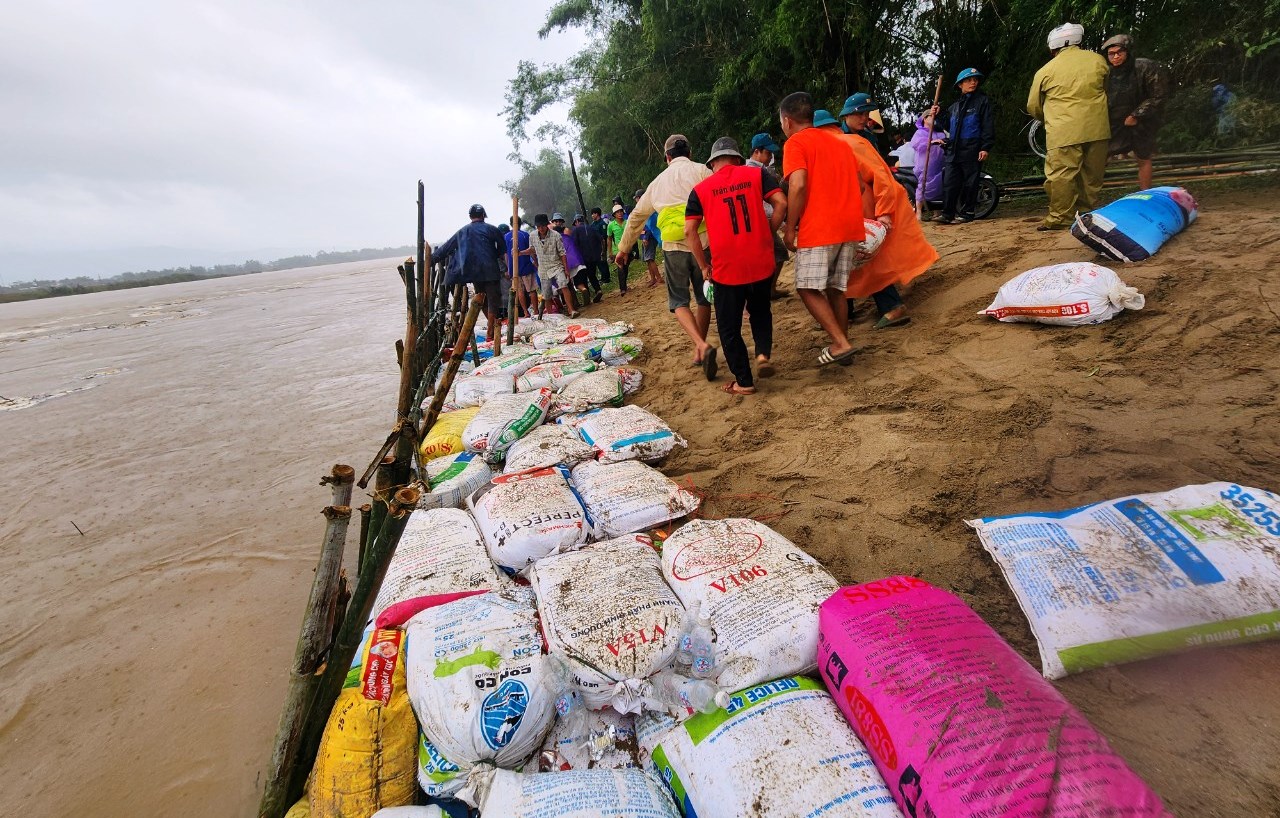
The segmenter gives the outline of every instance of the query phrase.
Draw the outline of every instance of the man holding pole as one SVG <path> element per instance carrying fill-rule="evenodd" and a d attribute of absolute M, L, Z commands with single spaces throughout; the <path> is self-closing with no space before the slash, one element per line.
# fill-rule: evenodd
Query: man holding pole
<path fill-rule="evenodd" d="M 484 295 L 484 308 L 488 324 L 486 338 L 491 341 L 497 338 L 499 322 L 499 311 L 504 303 L 503 279 L 506 246 L 503 234 L 495 227 L 485 222 L 487 214 L 483 206 L 474 203 L 469 210 L 470 221 L 432 252 L 433 260 L 447 263 L 446 284 L 451 288 L 460 283 L 474 286 L 476 293 Z"/>
<path fill-rule="evenodd" d="M 973 221 L 982 166 L 995 143 L 994 119 L 990 99 L 978 87 L 984 75 L 975 68 L 966 68 L 957 75 L 956 84 L 962 96 L 945 111 L 941 113 L 936 101 L 930 112 L 934 115 L 934 127 L 950 135 L 940 140 L 944 148 L 946 161 L 943 171 L 943 211 L 935 223 L 943 225 Z"/>

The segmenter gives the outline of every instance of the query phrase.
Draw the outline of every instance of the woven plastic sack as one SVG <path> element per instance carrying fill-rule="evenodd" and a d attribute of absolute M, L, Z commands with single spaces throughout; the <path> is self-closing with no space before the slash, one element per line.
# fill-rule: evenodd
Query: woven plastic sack
<path fill-rule="evenodd" d="M 600 710 L 585 710 L 586 741 L 572 735 L 567 722 L 557 718 L 544 742 L 539 758 L 539 772 L 563 771 L 573 769 L 619 769 L 642 768 L 633 715 L 620 713 L 610 707 Z"/>
<path fill-rule="evenodd" d="M 968 521 L 1005 575 L 1037 638 L 1045 676 L 1057 679 L 1070 673 L 1198 647 L 1275 639 L 1280 630 L 1280 497 L 1264 490 L 1224 482 L 1182 487 L 1168 492 L 1130 496 L 1060 512 L 1023 514 Z"/>
<path fill-rule="evenodd" d="M 427 480 L 419 482 L 420 498 L 417 507 L 421 509 L 442 508 L 460 508 L 465 504 L 465 498 L 484 485 L 493 477 L 495 472 L 483 459 L 473 452 L 461 452 L 456 454 L 427 461 L 424 465 Z"/>
<path fill-rule="evenodd" d="M 881 221 L 874 219 L 864 219 L 864 225 L 865 239 L 858 243 L 856 257 L 855 268 L 860 266 L 873 257 L 879 250 L 888 233 L 888 229 Z"/>
<path fill-rule="evenodd" d="M 608 770 L 603 768 L 552 773 L 521 774 L 503 770 L 478 771 L 473 777 L 484 783 L 472 783 L 461 797 L 480 808 L 482 815 L 506 818 L 679 818 L 680 814 L 661 783 L 648 772 L 638 769 Z"/>
<path fill-rule="evenodd" d="M 397 546 L 372 609 L 371 617 L 376 618 L 390 607 L 410 599 L 462 591 L 497 590 L 505 586 L 487 555 L 483 540 L 472 518 L 466 511 L 450 508 L 413 511 Z"/>
<path fill-rule="evenodd" d="M 541 389 L 533 392 L 495 396 L 485 403 L 467 426 L 462 437 L 464 444 L 469 451 L 480 452 L 488 462 L 496 463 L 504 456 L 510 445 L 544 421 L 552 396 L 550 389 Z"/>
<path fill-rule="evenodd" d="M 581 440 L 575 431 L 561 425 L 552 424 L 538 427 L 516 442 L 507 450 L 504 472 L 509 473 L 553 467 L 559 465 L 571 468 L 581 462 L 594 457 L 596 453 L 593 447 Z"/>
<path fill-rule="evenodd" d="M 474 376 L 483 377 L 500 374 L 517 377 L 532 367 L 541 362 L 539 353 L 535 350 L 504 350 L 501 355 L 490 358 L 475 369 Z"/>
<path fill-rule="evenodd" d="M 541 330 L 532 335 L 530 340 L 535 349 L 544 350 L 560 346 L 571 342 L 569 334 L 566 330 L 560 329 Z"/>
<path fill-rule="evenodd" d="M 629 363 L 640 355 L 644 348 L 643 342 L 635 336 L 624 336 L 606 339 L 600 349 L 600 360 L 609 365 L 616 366 Z"/>
<path fill-rule="evenodd" d="M 1191 194 L 1181 187 L 1157 187 L 1130 194 L 1094 211 L 1077 215 L 1071 231 L 1075 237 L 1101 254 L 1117 261 L 1128 262 L 1141 261 L 1155 254 L 1166 241 L 1189 225 L 1198 217 L 1198 206 Z"/>
<path fill-rule="evenodd" d="M 581 358 L 573 359 L 570 355 L 570 360 L 537 364 L 528 370 L 516 380 L 516 388 L 520 393 L 543 388 L 558 390 L 580 377 L 597 369 L 597 365 L 593 362 Z"/>
<path fill-rule="evenodd" d="M 530 583 L 535 592 L 549 650 L 567 661 L 576 685 L 588 708 L 597 709 L 611 705 L 620 710 L 628 709 L 624 702 L 638 702 L 641 682 L 671 662 L 677 648 L 684 609 L 663 578 L 660 559 L 647 536 L 633 535 L 584 546 L 580 550 L 542 559 L 530 571 Z"/>
<path fill-rule="evenodd" d="M 578 496 L 569 483 L 567 469 L 558 467 L 498 476 L 468 499 L 467 503 L 483 536 L 490 557 L 495 564 L 517 573 L 535 561 L 552 554 L 572 549 L 586 542 L 594 526 Z"/>
<path fill-rule="evenodd" d="M 643 382 L 643 376 L 641 370 L 637 368 L 628 366 L 618 366 L 617 370 L 622 381 L 623 389 L 625 395 L 631 395 L 639 391 Z"/>
<path fill-rule="evenodd" d="M 913 577 L 895 577 L 842 589 L 821 606 L 820 671 L 846 719 L 855 728 L 906 815 L 962 818 L 998 815 L 1004 818 L 1080 818 L 1084 816 L 1167 816 L 1158 797 L 1133 773 L 1083 717 L 959 598 Z"/>
<path fill-rule="evenodd" d="M 448 399 L 456 405 L 463 407 L 480 406 L 492 396 L 510 394 L 514 391 L 514 379 L 511 374 L 502 372 L 485 376 L 473 374 L 466 377 L 456 379 Z"/>
<path fill-rule="evenodd" d="M 621 321 L 609 323 L 595 328 L 593 332 L 594 338 L 598 340 L 605 340 L 622 337 L 632 332 L 634 328 L 631 324 Z"/>
<path fill-rule="evenodd" d="M 618 368 L 606 367 L 586 374 L 565 386 L 553 397 L 548 413 L 552 417 L 568 412 L 580 412 L 595 408 L 621 406 L 625 395 L 622 378 Z"/>
<path fill-rule="evenodd" d="M 650 462 L 659 461 L 678 446 L 687 446 L 686 441 L 672 430 L 662 419 L 640 407 L 630 405 L 625 407 L 601 409 L 591 413 L 577 426 L 580 436 L 598 451 L 600 461 L 606 463 L 635 459 Z"/>
<path fill-rule="evenodd" d="M 611 464 L 603 464 L 589 460 L 573 468 L 571 473 L 573 484 L 595 524 L 598 535 L 606 537 L 617 537 L 634 532 L 642 532 L 694 512 L 701 502 L 697 496 L 679 486 L 659 471 L 639 461 L 627 461 Z"/>
<path fill-rule="evenodd" d="M 893 798 L 862 744 L 847 727 L 822 683 L 807 677 L 789 677 L 750 687 L 735 694 L 729 706 L 707 714 L 698 714 L 680 724 L 665 714 L 646 712 L 635 718 L 642 753 L 662 780 L 667 783 L 685 815 L 705 818 L 806 818 L 813 815 L 846 818 L 902 818 Z"/>
<path fill-rule="evenodd" d="M 748 519 L 694 520 L 679 528 L 664 542 L 662 553 L 664 576 L 687 609 L 699 603 L 701 612 L 710 618 L 716 638 L 716 666 L 721 670 L 717 682 L 723 689 L 734 690 L 784 676 L 810 672 L 815 668 L 818 633 L 818 607 L 838 588 L 838 583 L 815 561 L 786 538 L 761 523 Z"/>
<path fill-rule="evenodd" d="M 1024 272 L 1002 285 L 992 303 L 978 314 L 991 316 L 1002 322 L 1032 322 L 1065 326 L 1078 326 L 1105 322 L 1126 309 L 1139 310 L 1145 306 L 1145 297 L 1134 288 L 1127 286 L 1111 269 L 1090 263 L 1073 262 L 1040 267 Z"/>
<path fill-rule="evenodd" d="M 526 588 L 512 587 L 500 592 L 491 592 L 454 601 L 418 612 L 408 623 L 408 693 L 423 733 L 439 753 L 463 773 L 482 760 L 501 767 L 517 767 L 539 749 L 554 717 L 554 692 L 544 681 L 545 667 L 532 592 Z"/>
<path fill-rule="evenodd" d="M 436 458 L 465 451 L 462 435 L 466 428 L 478 411 L 478 407 L 441 413 L 419 446 L 419 453 L 422 461 L 429 461 Z"/>

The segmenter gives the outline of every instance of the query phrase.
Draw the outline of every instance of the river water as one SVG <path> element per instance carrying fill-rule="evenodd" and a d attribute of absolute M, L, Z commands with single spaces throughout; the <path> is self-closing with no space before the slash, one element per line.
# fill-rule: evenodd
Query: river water
<path fill-rule="evenodd" d="M 224 816 L 252 814 L 283 697 L 287 670 L 325 525 L 320 513 L 330 496 L 318 481 L 338 461 L 363 470 L 392 425 L 397 378 L 393 344 L 403 334 L 403 290 L 391 259 L 0 305 L 0 489 L 8 499 L 0 523 L 0 781 L 0 814 L 29 816 Z"/>

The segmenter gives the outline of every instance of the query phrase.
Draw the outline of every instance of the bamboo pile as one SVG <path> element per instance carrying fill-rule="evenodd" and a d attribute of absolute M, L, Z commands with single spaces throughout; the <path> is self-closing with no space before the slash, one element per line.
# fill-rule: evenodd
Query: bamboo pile
<path fill-rule="evenodd" d="M 388 565 L 419 496 L 411 484 L 418 442 L 434 422 L 467 350 L 466 338 L 474 339 L 474 327 L 483 304 L 483 295 L 463 302 L 464 289 L 450 293 L 441 269 L 434 269 L 424 238 L 424 186 L 418 181 L 418 250 L 416 258 L 408 259 L 398 269 L 405 290 L 406 324 L 404 337 L 395 344 L 401 374 L 395 421 L 388 437 L 358 481 L 351 466 L 337 465 L 320 483 L 332 486 L 332 503 L 322 511 L 328 522 L 289 677 L 289 684 L 259 808 L 259 818 L 280 818 L 301 796 L 314 762 L 328 718 L 361 642 L 362 635 Z M 363 489 L 374 479 L 373 501 L 360 507 L 356 586 L 351 590 L 341 566 L 351 515 L 353 484 Z M 439 372 L 443 351 L 451 350 L 440 384 L 425 414 L 422 405 Z"/>

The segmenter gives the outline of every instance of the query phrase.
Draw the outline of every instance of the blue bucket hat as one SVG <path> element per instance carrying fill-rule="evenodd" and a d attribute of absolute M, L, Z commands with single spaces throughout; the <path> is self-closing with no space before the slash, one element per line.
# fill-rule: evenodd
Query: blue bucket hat
<path fill-rule="evenodd" d="M 813 115 L 813 127 L 820 127 L 839 124 L 835 119 L 830 112 L 824 109 L 816 109 Z"/>
<path fill-rule="evenodd" d="M 954 84 L 958 85 L 965 80 L 971 78 L 975 78 L 982 79 L 985 75 L 977 69 L 972 67 L 961 70 L 957 76 Z"/>
<path fill-rule="evenodd" d="M 841 117 L 856 113 L 867 113 L 876 110 L 880 107 L 872 101 L 869 95 L 863 92 L 857 92 L 846 99 L 839 115 Z"/>
<path fill-rule="evenodd" d="M 768 133 L 759 133 L 752 137 L 751 144 L 751 150 L 767 150 L 775 154 L 780 152 L 780 148 Z"/>

